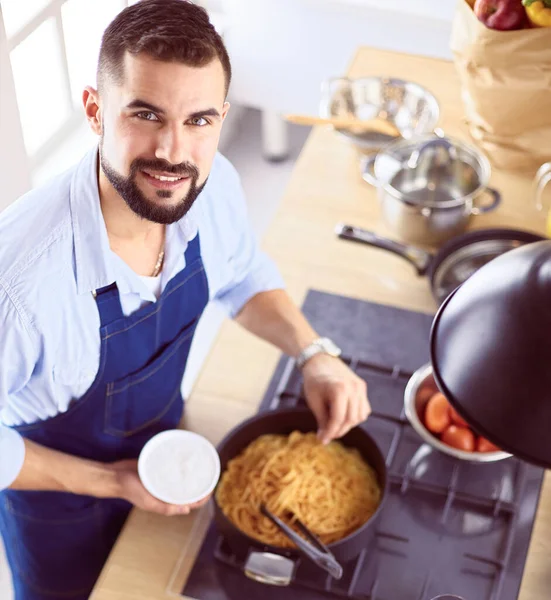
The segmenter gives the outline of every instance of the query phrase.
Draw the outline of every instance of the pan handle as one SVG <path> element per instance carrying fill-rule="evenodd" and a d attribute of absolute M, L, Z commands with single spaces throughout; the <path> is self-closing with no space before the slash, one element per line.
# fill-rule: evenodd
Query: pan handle
<path fill-rule="evenodd" d="M 288 586 L 293 580 L 297 565 L 295 561 L 285 556 L 269 552 L 251 551 L 248 556 L 243 571 L 248 578 L 260 583 L 275 586 Z"/>
<path fill-rule="evenodd" d="M 346 240 L 358 242 L 373 246 L 382 249 L 390 251 L 409 261 L 416 269 L 418 275 L 425 275 L 434 256 L 430 253 L 413 246 L 407 245 L 379 236 L 372 232 L 361 228 L 340 223 L 336 226 L 335 231 L 338 237 Z"/>

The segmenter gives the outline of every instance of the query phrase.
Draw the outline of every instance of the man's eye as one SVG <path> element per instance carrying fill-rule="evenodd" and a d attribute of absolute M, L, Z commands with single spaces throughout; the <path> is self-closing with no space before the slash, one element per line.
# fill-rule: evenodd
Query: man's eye
<path fill-rule="evenodd" d="M 144 111 L 136 114 L 141 119 L 151 121 L 157 121 L 158 119 L 156 115 L 152 112 L 148 111 Z"/>
<path fill-rule="evenodd" d="M 201 127 L 209 124 L 209 121 L 203 117 L 193 117 L 190 122 L 194 125 Z"/>

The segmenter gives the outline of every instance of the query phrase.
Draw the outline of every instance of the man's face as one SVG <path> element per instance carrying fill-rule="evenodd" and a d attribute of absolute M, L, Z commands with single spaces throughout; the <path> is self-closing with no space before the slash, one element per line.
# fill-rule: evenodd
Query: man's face
<path fill-rule="evenodd" d="M 120 86 L 107 81 L 101 101 L 101 119 L 100 164 L 105 177 L 135 213 L 150 221 L 167 224 L 178 220 L 185 215 L 206 183 L 218 145 L 221 127 L 229 106 L 225 101 L 225 75 L 220 61 L 215 59 L 205 67 L 195 68 L 176 62 L 162 62 L 145 55 L 133 56 L 127 53 L 125 57 L 123 82 Z"/>

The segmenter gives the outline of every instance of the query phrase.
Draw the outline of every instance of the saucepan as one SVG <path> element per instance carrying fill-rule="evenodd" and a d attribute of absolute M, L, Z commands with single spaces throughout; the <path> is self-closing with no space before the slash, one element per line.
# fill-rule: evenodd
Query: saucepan
<path fill-rule="evenodd" d="M 377 188 L 383 218 L 388 227 L 399 239 L 410 243 L 439 244 L 465 231 L 472 217 L 496 209 L 501 200 L 500 192 L 488 186 L 491 170 L 488 159 L 476 149 L 460 141 L 446 136 L 441 132 L 406 140 L 400 140 L 391 144 L 384 150 L 363 160 L 361 166 L 362 176 L 364 180 Z"/>
<path fill-rule="evenodd" d="M 543 198 L 545 188 L 551 181 L 551 162 L 543 164 L 539 169 L 534 180 L 534 192 L 536 204 L 536 207 L 540 212 L 547 208 Z M 546 232 L 548 236 L 551 236 L 551 210 L 548 210 L 546 224 Z"/>
<path fill-rule="evenodd" d="M 234 553 L 245 561 L 244 571 L 247 576 L 259 582 L 274 585 L 286 585 L 291 581 L 297 559 L 302 555 L 297 548 L 284 548 L 262 543 L 242 531 L 225 515 L 217 501 L 215 491 L 214 498 L 214 518 L 217 527 Z M 352 560 L 373 541 L 387 490 L 387 471 L 384 458 L 375 441 L 362 427 L 355 427 L 340 440 L 343 445 L 357 449 L 368 464 L 375 470 L 381 491 L 381 501 L 376 511 L 363 525 L 341 540 L 322 546 L 317 554 L 306 554 L 320 567 L 331 573 L 335 564 Z M 226 469 L 230 460 L 240 454 L 252 441 L 265 434 L 289 434 L 294 431 L 313 432 L 317 430 L 316 418 L 308 408 L 289 408 L 264 412 L 252 417 L 236 427 L 222 440 L 217 449 L 219 454 L 222 474 Z"/>
<path fill-rule="evenodd" d="M 419 275 L 428 277 L 435 300 L 440 304 L 445 300 L 447 296 L 485 264 L 500 255 L 522 245 L 544 240 L 543 236 L 527 231 L 503 228 L 477 230 L 459 235 L 443 244 L 438 251 L 434 254 L 415 246 L 403 244 L 358 227 L 342 224 L 336 226 L 336 234 L 343 239 L 362 243 L 392 252 L 409 261 L 414 267 Z"/>

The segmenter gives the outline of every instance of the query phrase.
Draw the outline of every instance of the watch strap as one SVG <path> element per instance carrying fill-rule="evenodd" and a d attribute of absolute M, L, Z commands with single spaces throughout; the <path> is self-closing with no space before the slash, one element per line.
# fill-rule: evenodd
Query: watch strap
<path fill-rule="evenodd" d="M 309 359 L 318 354 L 323 353 L 336 357 L 340 355 L 340 349 L 328 338 L 322 337 L 316 339 L 302 350 L 296 358 L 296 363 L 298 368 L 301 369 Z M 327 346 L 335 347 L 335 351 L 330 351 Z"/>

